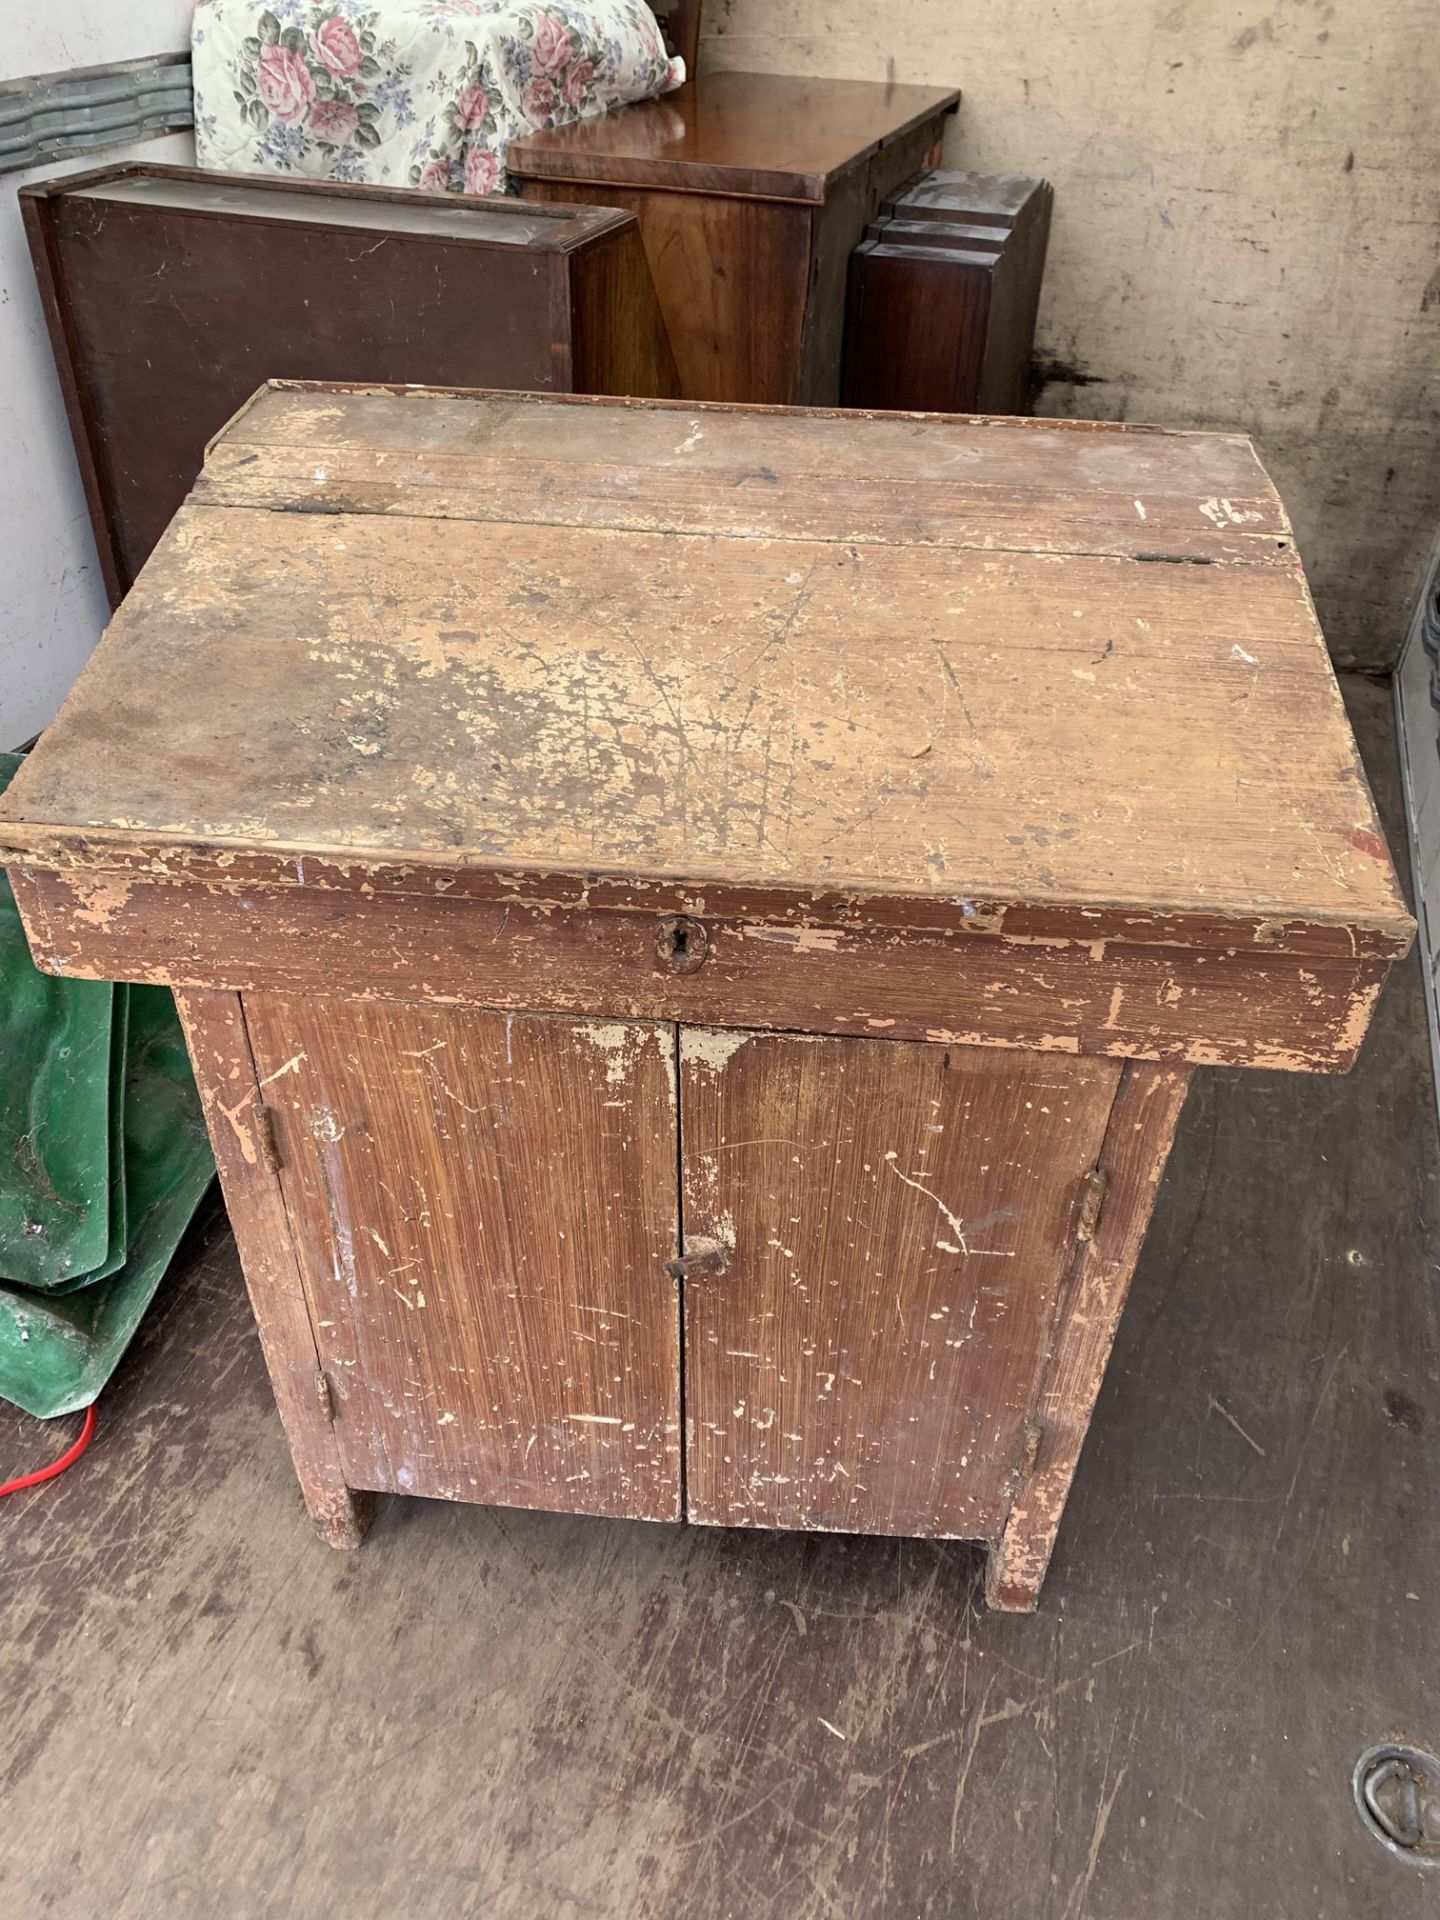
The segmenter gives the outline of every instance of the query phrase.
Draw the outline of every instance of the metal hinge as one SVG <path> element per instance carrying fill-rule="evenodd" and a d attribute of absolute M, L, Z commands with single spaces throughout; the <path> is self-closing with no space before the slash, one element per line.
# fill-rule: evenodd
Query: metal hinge
<path fill-rule="evenodd" d="M 1023 1446 L 1018 1472 L 1022 1480 L 1029 1480 L 1036 1471 L 1041 1446 L 1044 1436 L 1044 1423 L 1036 1419 L 1027 1423 L 1023 1432 Z"/>
<path fill-rule="evenodd" d="M 262 1153 L 267 1167 L 271 1172 L 278 1173 L 283 1165 L 280 1149 L 274 1108 L 262 1103 L 257 1103 L 257 1113 Z"/>
<path fill-rule="evenodd" d="M 327 1374 L 323 1371 L 318 1371 L 315 1375 L 315 1384 L 323 1415 L 326 1420 L 333 1423 L 335 1416 L 335 1405 L 333 1387 Z"/>
<path fill-rule="evenodd" d="M 1097 1232 L 1108 1189 L 1108 1176 L 1098 1167 L 1087 1174 L 1081 1183 L 1076 1210 L 1075 1239 L 1082 1245 L 1092 1240 Z"/>

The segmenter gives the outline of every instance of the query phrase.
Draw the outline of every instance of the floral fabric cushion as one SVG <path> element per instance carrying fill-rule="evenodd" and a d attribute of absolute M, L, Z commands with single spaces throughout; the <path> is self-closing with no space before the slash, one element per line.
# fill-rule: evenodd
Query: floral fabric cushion
<path fill-rule="evenodd" d="M 642 0 L 565 0 L 565 4 L 532 4 L 525 0 L 275 0 L 198 0 L 192 32 L 197 156 L 200 167 L 248 173 L 278 171 L 336 180 L 484 194 L 503 189 L 505 147 L 521 131 L 558 125 L 674 89 L 685 80 L 684 61 L 668 57 L 655 16 Z"/>

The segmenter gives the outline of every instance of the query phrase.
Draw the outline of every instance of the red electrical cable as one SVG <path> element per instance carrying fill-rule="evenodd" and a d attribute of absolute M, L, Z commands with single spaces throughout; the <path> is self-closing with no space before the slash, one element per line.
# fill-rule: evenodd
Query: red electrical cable
<path fill-rule="evenodd" d="M 54 1478 L 73 1465 L 87 1449 L 95 1433 L 97 1421 L 97 1406 L 93 1403 L 86 1409 L 84 1423 L 79 1436 L 63 1454 L 47 1466 L 0 1484 L 0 1497 L 36 1486 Z"/>

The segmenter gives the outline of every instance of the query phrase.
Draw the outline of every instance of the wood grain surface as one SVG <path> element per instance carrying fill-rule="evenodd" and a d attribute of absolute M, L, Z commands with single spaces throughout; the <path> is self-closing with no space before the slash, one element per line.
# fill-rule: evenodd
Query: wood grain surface
<path fill-rule="evenodd" d="M 677 1249 L 672 1029 L 463 1014 L 422 1006 L 373 1008 L 335 998 L 248 995 L 245 1010 L 265 1098 L 274 1110 L 281 1169 L 319 1352 L 335 1403 L 335 1437 L 351 1486 L 651 1520 L 680 1514 L 679 1302 L 664 1265 Z"/>
<path fill-rule="evenodd" d="M 431 999 L 449 1004 L 783 1029 L 1222 1064 L 1344 1071 L 1359 1049 L 1388 964 L 1383 947 L 1368 957 L 1128 940 L 989 936 L 955 931 L 778 924 L 706 917 L 707 955 L 699 969 L 681 974 L 655 964 L 659 913 L 565 908 L 461 897 L 388 895 L 380 907 L 355 889 L 201 884 L 136 873 L 16 869 L 11 874 L 37 964 L 68 976 L 273 991 L 326 991 L 342 973 L 349 994 L 404 1001 L 421 981 Z M 1301 929 L 1317 948 L 1326 929 Z"/>
<path fill-rule="evenodd" d="M 1049 183 L 1019 175 L 992 176 L 932 170 L 886 204 L 850 259 L 843 396 L 849 406 L 1018 415 L 1029 410 L 1029 375 L 1053 199 Z"/>
<path fill-rule="evenodd" d="M 556 178 L 569 182 L 592 181 L 609 186 L 649 186 L 820 203 L 846 173 L 862 167 L 879 150 L 915 128 L 931 126 L 958 106 L 959 90 L 759 73 L 714 72 L 702 75 L 679 92 L 566 126 L 520 134 L 507 149 L 507 168 L 517 179 Z"/>
<path fill-rule="evenodd" d="M 685 1028 L 680 1034 L 684 1247 L 719 1245 L 729 1264 L 684 1281 L 688 1514 L 701 1523 L 984 1538 L 998 1531 L 1009 1503 L 1065 1273 L 1082 1179 L 1096 1164 L 1120 1070 L 1117 1063 L 861 1041 L 777 1038 Z"/>
<path fill-rule="evenodd" d="M 0 1638 L 7 1838 L 0 1863 L 0 1903 L 15 1920 L 369 1920 L 372 1915 L 519 1920 L 1242 1920 L 1435 1920 L 1435 1874 L 1406 1868 L 1364 1831 L 1350 1804 L 1350 1769 L 1376 1738 L 1440 1728 L 1440 1672 L 1426 1626 L 1440 1585 L 1440 1290 L 1440 1171 L 1419 956 L 1395 968 L 1353 1077 L 1209 1071 L 1195 1075 L 1037 1615 L 987 1613 L 978 1602 L 984 1552 L 946 1542 L 640 1524 L 422 1501 L 385 1501 L 360 1559 L 317 1551 L 300 1511 L 234 1251 L 222 1224 L 193 1235 L 100 1405 L 100 1432 L 81 1465 L 44 1488 L 0 1502 L 6 1631 Z M 1389 688 L 1355 680 L 1349 688 L 1398 837 L 1404 834 Z M 0 1461 L 12 1473 L 54 1457 L 61 1435 L 0 1404 Z"/>
<path fill-rule="evenodd" d="M 221 992 L 181 992 L 176 998 L 243 1267 L 248 1292 L 275 1397 L 307 1511 L 324 1541 L 337 1548 L 357 1547 L 370 1521 L 373 1501 L 348 1486 L 326 1396 L 320 1392 L 321 1368 L 239 997 Z"/>
<path fill-rule="evenodd" d="M 1183 433 L 1088 421 L 870 417 L 821 409 L 755 411 L 686 403 L 610 407 L 535 396 L 400 393 L 281 382 L 264 387 L 212 447 L 195 496 L 199 501 L 349 514 L 367 512 L 725 535 L 823 538 L 844 543 L 965 546 L 1059 553 L 1183 554 L 1200 561 L 1294 564 L 1289 519 L 1249 440 L 1239 433 Z"/>
<path fill-rule="evenodd" d="M 634 226 L 622 213 L 593 207 L 523 206 L 513 200 L 421 195 L 402 189 L 228 175 L 134 163 L 27 187 L 22 207 L 110 600 L 118 604 L 197 477 L 207 444 L 263 378 L 279 374 L 624 393 L 678 394 L 673 359 Z"/>
<path fill-rule="evenodd" d="M 582 181 L 535 179 L 524 182 L 525 203 L 617 207 L 635 215 L 674 355 L 678 384 L 667 390 L 701 401 L 796 402 L 809 276 L 813 210 L 805 205 Z"/>
<path fill-rule="evenodd" d="M 506 159 L 528 202 L 615 206 L 634 212 L 678 367 L 680 393 L 694 400 L 826 405 L 839 399 L 848 258 L 884 196 L 905 183 L 936 146 L 953 98 L 919 89 L 721 74 L 703 76 L 679 94 L 607 115 L 576 142 L 550 148 L 548 132 L 514 142 Z"/>
<path fill-rule="evenodd" d="M 311 392 L 270 395 L 236 426 L 236 465 L 213 476 L 252 504 L 195 503 L 177 520 L 151 578 L 114 624 L 61 717 L 0 807 L 0 841 L 21 847 L 47 829 L 107 827 L 133 837 L 498 866 L 862 890 L 873 895 L 1079 905 L 1233 919 L 1240 937 L 1296 919 L 1409 935 L 1308 596 L 1282 533 L 1249 533 L 1284 517 L 1245 442 L 1032 424 L 819 418 Z M 929 492 L 965 499 L 968 482 L 937 485 L 937 466 L 1002 473 L 1021 495 L 1005 547 L 954 526 L 945 547 L 914 545 L 897 524 L 870 539 L 791 537 L 748 526 L 733 475 L 773 433 L 812 454 L 809 514 L 826 515 L 816 473 L 913 470 Z M 486 442 L 533 421 L 532 485 L 564 466 L 589 524 L 538 525 L 410 516 L 417 495 L 408 453 L 385 482 L 393 514 L 352 502 L 333 418 L 308 445 L 304 425 L 333 407 L 363 428 L 362 465 L 434 433 L 442 447 L 470 434 L 450 483 L 484 513 L 465 476 L 487 465 Z M 1103 473 L 1113 552 L 1034 550 L 1027 530 L 1085 479 Z M 1198 565 L 1144 563 L 1148 477 L 1178 513 L 1183 485 Z M 649 473 L 651 528 L 585 494 L 584 467 L 603 446 L 622 475 Z M 708 535 L 669 531 L 663 494 L 694 448 L 715 519 Z M 266 480 L 260 453 L 274 438 L 291 477 Z M 1237 487 L 1217 497 L 1195 485 L 1206 469 Z"/>
<path fill-rule="evenodd" d="M 1165 1169 L 1190 1078 L 1188 1070 L 1137 1065 L 1124 1068 L 1097 1165 L 1103 1184 L 1097 1215 L 1077 1248 L 1063 1290 L 1056 1331 L 1035 1410 L 1036 1449 L 1030 1472 L 1018 1485 L 1000 1542 L 991 1550 L 986 1570 L 986 1598 L 991 1607 L 1028 1612 L 1036 1607 L 1150 1217 Z"/>

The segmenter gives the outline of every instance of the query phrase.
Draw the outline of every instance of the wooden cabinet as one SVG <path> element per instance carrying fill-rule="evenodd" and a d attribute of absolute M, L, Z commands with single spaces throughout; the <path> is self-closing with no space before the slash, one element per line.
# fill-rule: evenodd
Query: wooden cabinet
<path fill-rule="evenodd" d="M 957 91 L 866 82 L 727 72 L 702 75 L 679 92 L 571 125 L 521 136 L 510 146 L 506 163 L 527 201 L 559 201 L 621 207 L 635 214 L 673 346 L 683 395 L 699 400 L 832 404 L 839 398 L 847 259 L 881 202 L 937 154 L 945 119 L 959 104 Z"/>
<path fill-rule="evenodd" d="M 107 589 L 117 605 L 194 483 L 208 442 L 265 378 L 281 376 L 664 396 L 681 391 L 634 219 L 612 208 L 521 206 L 509 199 L 436 198 L 401 189 L 227 175 L 135 162 L 30 185 L 19 196 Z"/>
<path fill-rule="evenodd" d="M 1411 936 L 1279 502 L 1245 439 L 1061 422 L 897 418 L 275 385 L 215 441 L 199 483 L 54 724 L 0 804 L 0 838 L 38 963 L 64 975 L 160 981 L 176 988 L 280 1409 L 308 1505 L 327 1539 L 353 1545 L 377 1490 L 701 1524 L 925 1534 L 986 1542 L 993 1604 L 1035 1605 L 1191 1070 L 1206 1063 L 1342 1071 L 1354 1058 L 1387 967 Z"/>
<path fill-rule="evenodd" d="M 1030 368 L 1053 198 L 1049 183 L 1025 176 L 930 170 L 885 203 L 851 258 L 843 376 L 845 405 L 867 408 L 1015 414 L 1027 411 Z"/>

